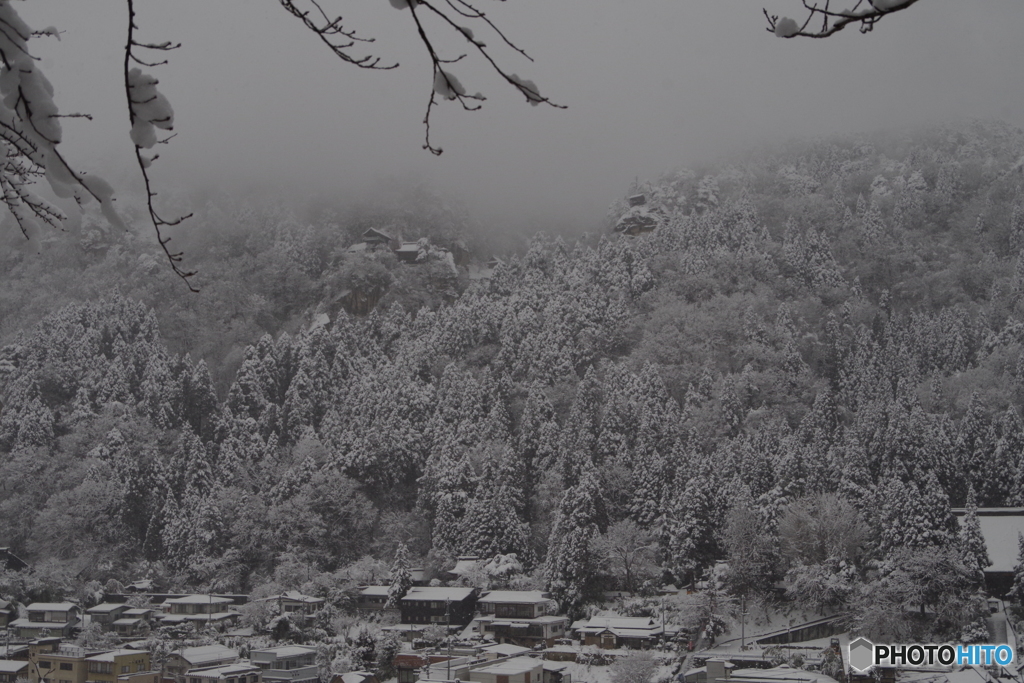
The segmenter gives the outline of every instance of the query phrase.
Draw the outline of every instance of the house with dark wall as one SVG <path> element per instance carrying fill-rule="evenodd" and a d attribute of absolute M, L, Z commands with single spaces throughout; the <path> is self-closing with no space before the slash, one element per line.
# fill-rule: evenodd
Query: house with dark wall
<path fill-rule="evenodd" d="M 0 569 L 5 569 L 9 571 L 20 571 L 28 567 L 28 564 L 19 558 L 7 547 L 0 547 Z"/>
<path fill-rule="evenodd" d="M 473 620 L 479 589 L 460 587 L 412 587 L 399 603 L 402 624 L 431 624 L 444 625 L 449 623 L 453 625 L 466 626 Z"/>
<path fill-rule="evenodd" d="M 557 615 L 557 604 L 546 594 L 540 591 L 524 591 L 496 590 L 483 593 L 476 604 L 479 614 L 476 620 L 480 634 L 485 637 L 493 637 L 496 642 L 532 647 L 542 643 L 549 647 L 553 645 L 555 639 L 565 637 L 568 625 L 567 617 Z"/>

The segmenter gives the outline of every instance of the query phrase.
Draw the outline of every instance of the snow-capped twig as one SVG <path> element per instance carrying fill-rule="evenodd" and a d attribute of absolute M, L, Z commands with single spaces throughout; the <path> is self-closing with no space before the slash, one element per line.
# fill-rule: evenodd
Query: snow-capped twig
<path fill-rule="evenodd" d="M 134 0 L 127 0 L 129 24 L 124 61 L 124 81 L 136 158 L 144 182 L 147 198 L 147 210 L 159 243 L 174 273 L 181 278 L 192 292 L 199 292 L 190 279 L 196 273 L 180 267 L 184 253 L 171 251 L 169 247 L 170 237 L 163 234 L 162 228 L 176 226 L 191 217 L 192 213 L 173 219 L 165 219 L 154 208 L 154 199 L 157 194 L 153 189 L 148 169 L 158 156 L 147 157 L 143 155 L 143 149 L 148 149 L 159 143 L 166 143 L 173 135 L 159 141 L 156 136 L 156 129 L 171 130 L 173 123 L 173 112 L 165 97 L 156 90 L 157 80 L 145 74 L 138 68 L 132 68 L 132 63 L 150 67 L 165 64 L 166 60 L 159 62 L 147 62 L 133 54 L 136 48 L 157 51 L 169 51 L 180 47 L 180 43 L 142 43 L 135 40 L 135 32 L 138 28 L 135 22 Z"/>
<path fill-rule="evenodd" d="M 792 18 L 769 15 L 765 8 L 763 12 L 768 22 L 767 30 L 780 37 L 787 38 L 797 37 L 826 38 L 840 31 L 850 24 L 860 24 L 860 33 L 868 33 L 873 29 L 875 24 L 887 15 L 902 11 L 915 4 L 918 0 L 858 0 L 852 9 L 836 10 L 831 9 L 831 0 L 824 0 L 824 4 L 803 0 L 803 5 L 808 14 L 802 25 Z M 819 29 L 809 28 L 817 19 L 822 23 Z"/>

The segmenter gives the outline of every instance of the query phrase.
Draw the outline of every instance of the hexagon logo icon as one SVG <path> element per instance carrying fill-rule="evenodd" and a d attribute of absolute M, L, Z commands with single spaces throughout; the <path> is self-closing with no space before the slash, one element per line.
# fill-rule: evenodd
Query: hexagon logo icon
<path fill-rule="evenodd" d="M 851 668 L 858 672 L 864 672 L 871 668 L 873 664 L 873 643 L 862 637 L 860 637 L 850 642 L 848 662 Z"/>

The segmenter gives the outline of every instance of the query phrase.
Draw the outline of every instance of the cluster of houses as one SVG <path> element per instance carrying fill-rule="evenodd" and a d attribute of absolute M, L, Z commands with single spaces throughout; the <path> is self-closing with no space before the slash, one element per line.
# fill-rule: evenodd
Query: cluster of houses
<path fill-rule="evenodd" d="M 151 583 L 142 580 L 84 610 L 72 602 L 34 603 L 21 608 L 0 598 L 0 652 L 0 683 L 319 683 L 378 683 L 369 672 L 348 672 L 320 682 L 315 648 L 297 645 L 251 650 L 244 660 L 237 650 L 220 645 L 178 648 L 155 668 L 142 638 L 155 628 L 184 633 L 213 628 L 242 642 L 253 630 L 239 627 L 239 606 L 251 600 L 245 595 L 156 594 Z M 380 623 L 406 643 L 394 661 L 399 683 L 463 680 L 468 683 L 572 683 L 568 667 L 591 647 L 611 658 L 622 653 L 611 650 L 649 649 L 672 642 L 693 644 L 695 635 L 655 617 L 628 617 L 604 612 L 571 624 L 547 593 L 535 590 L 483 590 L 475 587 L 428 585 L 422 571 L 413 569 L 413 586 L 392 606 L 388 601 L 389 585 L 363 586 L 352 596 L 357 614 Z M 764 669 L 770 650 L 783 649 L 788 655 L 799 654 L 807 664 L 821 664 L 830 646 L 842 656 L 846 645 L 842 622 L 832 615 L 748 638 L 727 640 L 696 653 L 680 683 L 717 683 L 734 678 L 745 683 L 801 682 L 825 683 L 826 677 L 790 669 Z M 1004 594 L 1012 575 L 1017 532 L 1024 528 L 1024 509 L 979 509 L 981 530 L 994 562 L 985 572 L 992 596 Z M 309 625 L 326 600 L 290 591 L 261 599 L 300 627 Z M 990 598 L 990 631 L 1017 650 L 1016 639 L 1001 600 Z M 70 644 L 81 629 L 96 624 L 120 644 L 116 649 L 93 649 Z M 451 580 L 465 574 L 479 559 L 464 556 L 445 578 Z M 995 683 L 995 678 L 982 676 L 979 681 L 929 681 L 920 683 Z M 452 636 L 440 650 L 438 633 Z M 0 558 L 9 566 L 16 560 L 9 552 Z"/>
<path fill-rule="evenodd" d="M 416 241 L 405 241 L 393 237 L 384 231 L 374 228 L 369 228 L 361 234 L 360 241 L 347 248 L 349 253 L 357 253 L 370 252 L 380 249 L 389 249 L 399 261 L 407 263 L 422 263 L 433 253 L 440 258 L 451 261 L 452 267 L 468 264 L 470 253 L 459 243 L 452 245 L 452 249 L 445 249 L 431 244 L 428 238 L 422 238 Z"/>
<path fill-rule="evenodd" d="M 314 647 L 288 646 L 251 650 L 248 659 L 241 659 L 237 650 L 220 645 L 181 648 L 170 653 L 161 669 L 154 668 L 150 652 L 138 643 L 130 643 L 123 648 L 111 649 L 87 648 L 64 642 L 60 637 L 37 638 L 25 644 L 9 644 L 0 648 L 0 683 L 152 683 L 320 683 Z"/>
<path fill-rule="evenodd" d="M 0 647 L 0 683 L 211 683 L 317 683 L 316 649 L 298 645 L 252 650 L 246 660 L 234 649 L 219 645 L 175 649 L 156 671 L 142 637 L 156 627 L 199 627 L 216 629 L 228 636 L 252 635 L 251 629 L 238 629 L 239 607 L 248 596 L 230 595 L 183 595 L 148 593 L 128 604 L 126 595 L 107 595 L 107 601 L 84 610 L 71 602 L 30 604 L 19 612 L 15 605 L 0 601 L 0 626 L 7 635 L 7 645 Z M 414 585 L 393 609 L 387 605 L 388 586 L 366 586 L 355 595 L 356 610 L 364 616 L 375 615 L 391 631 L 410 644 L 394 660 L 400 683 L 457 679 L 479 683 L 572 683 L 565 663 L 575 661 L 580 645 L 572 646 L 570 638 L 601 648 L 648 648 L 675 636 L 678 630 L 649 618 L 600 616 L 570 624 L 566 616 L 558 614 L 556 603 L 545 592 Z M 325 605 L 323 599 L 291 591 L 264 599 L 301 626 Z M 81 629 L 93 623 L 122 643 L 118 649 L 92 649 L 69 644 Z M 442 652 L 418 646 L 430 628 L 452 635 L 459 645 Z M 367 672 L 354 672 L 330 683 L 376 683 Z M 132 606 L 148 601 L 150 606 Z"/>
<path fill-rule="evenodd" d="M 357 598 L 356 609 L 363 614 L 388 611 L 397 623 L 383 628 L 396 633 L 405 640 L 414 641 L 432 626 L 439 626 L 460 637 L 460 641 L 478 640 L 548 652 L 552 658 L 558 658 L 559 645 L 565 645 L 572 639 L 604 649 L 646 649 L 679 636 L 679 627 L 662 623 L 650 617 L 597 616 L 570 624 L 568 618 L 557 613 L 557 604 L 546 593 L 539 591 L 499 590 L 484 591 L 467 587 L 414 586 L 398 601 L 396 607 L 386 610 L 388 586 L 379 585 L 363 587 Z"/>
<path fill-rule="evenodd" d="M 153 606 L 137 607 L 126 601 L 127 595 L 109 595 L 107 601 L 84 610 L 72 602 L 50 603 L 32 603 L 25 608 L 26 616 L 19 618 L 17 609 L 9 602 L 0 599 L 0 629 L 5 629 L 9 639 L 25 641 L 52 636 L 67 639 L 71 638 L 87 624 L 96 624 L 124 641 L 142 638 L 158 627 L 183 627 L 191 625 L 199 629 L 214 628 L 219 631 L 228 631 L 237 625 L 241 615 L 236 607 L 248 601 L 248 595 L 230 595 L 190 594 L 186 595 L 149 593 L 141 595 Z M 323 607 L 325 599 L 301 594 L 297 591 L 290 591 L 260 600 L 275 605 L 277 613 L 291 616 L 301 628 L 311 619 L 313 613 Z"/>

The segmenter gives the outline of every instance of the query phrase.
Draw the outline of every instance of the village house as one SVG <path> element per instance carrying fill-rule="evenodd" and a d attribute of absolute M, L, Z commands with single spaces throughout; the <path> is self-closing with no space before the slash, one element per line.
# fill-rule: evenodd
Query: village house
<path fill-rule="evenodd" d="M 403 242 L 394 252 L 399 261 L 407 263 L 415 263 L 420 257 L 421 253 L 426 254 L 426 246 L 419 243 L 421 242 Z"/>
<path fill-rule="evenodd" d="M 353 671 L 344 673 L 334 674 L 328 683 L 380 683 L 379 679 L 371 672 L 363 671 Z"/>
<path fill-rule="evenodd" d="M 151 631 L 155 610 L 144 608 L 131 608 L 123 612 L 120 617 L 112 623 L 112 629 L 121 639 L 132 639 L 144 636 Z"/>
<path fill-rule="evenodd" d="M 48 636 L 70 638 L 80 623 L 81 609 L 75 604 L 68 602 L 60 603 L 32 603 L 27 608 L 28 617 L 16 619 L 9 624 L 9 628 L 15 633 L 16 637 L 27 640 Z"/>
<path fill-rule="evenodd" d="M 158 616 L 162 625 L 172 625 L 190 623 L 200 626 L 211 626 L 223 629 L 236 623 L 240 617 L 239 613 L 228 608 L 234 602 L 231 598 L 209 595 L 194 594 L 166 599 L 163 604 L 164 613 Z"/>
<path fill-rule="evenodd" d="M 0 659 L 0 683 L 15 683 L 20 680 L 28 678 L 28 674 L 29 662 L 24 660 L 12 660 Z"/>
<path fill-rule="evenodd" d="M 88 665 L 85 658 L 101 653 L 102 649 L 92 649 L 61 643 L 60 638 L 50 637 L 35 640 L 30 643 L 28 655 L 29 666 L 27 679 L 32 683 L 85 683 L 88 678 Z"/>
<path fill-rule="evenodd" d="M 137 580 L 130 583 L 124 588 L 124 592 L 129 594 L 148 593 L 154 590 L 153 580 L 145 579 L 141 580 Z"/>
<path fill-rule="evenodd" d="M 0 547 L 0 569 L 5 569 L 9 571 L 20 571 L 28 567 L 28 564 L 15 555 L 8 547 Z"/>
<path fill-rule="evenodd" d="M 412 587 L 399 603 L 402 624 L 430 624 L 467 626 L 473 619 L 478 592 L 476 588 L 457 587 Z"/>
<path fill-rule="evenodd" d="M 182 681 L 186 672 L 193 669 L 217 667 L 235 663 L 239 658 L 238 652 L 233 649 L 219 645 L 209 645 L 182 649 L 171 653 L 166 660 L 165 669 L 177 679 Z"/>
<path fill-rule="evenodd" d="M 463 655 L 449 656 L 440 653 L 400 652 L 395 658 L 393 663 L 398 675 L 398 683 L 415 683 L 419 681 L 443 680 L 448 681 L 458 680 L 465 681 L 469 680 L 469 673 L 472 666 L 482 664 L 482 659 L 473 656 Z"/>
<path fill-rule="evenodd" d="M 550 648 L 556 638 L 565 638 L 568 621 L 566 617 L 556 615 L 557 605 L 548 595 L 539 591 L 519 591 L 499 590 L 486 592 L 478 600 L 477 607 L 479 614 L 476 621 L 480 635 L 484 637 L 492 637 L 496 642 L 531 647 L 542 643 Z"/>
<path fill-rule="evenodd" d="M 388 597 L 389 586 L 376 585 L 363 587 L 356 597 L 356 612 L 362 614 L 383 611 Z"/>
<path fill-rule="evenodd" d="M 12 643 L 8 643 L 0 646 L 0 660 L 19 660 L 28 661 L 29 657 L 29 644 L 25 643 Z"/>
<path fill-rule="evenodd" d="M 284 646 L 250 651 L 250 661 L 261 669 L 263 681 L 267 683 L 318 683 L 318 669 L 316 663 L 316 649 L 311 647 L 297 646 Z"/>
<path fill-rule="evenodd" d="M 16 606 L 12 603 L 1 598 L 0 599 L 0 629 L 6 629 L 10 623 L 16 619 L 18 614 Z"/>
<path fill-rule="evenodd" d="M 673 628 L 667 629 L 650 617 L 595 616 L 588 621 L 577 621 L 571 626 L 585 646 L 593 645 L 603 649 L 627 648 L 632 649 L 646 649 L 651 647 L 664 637 L 674 636 L 677 631 Z"/>
<path fill-rule="evenodd" d="M 90 608 L 85 611 L 89 618 L 91 623 L 95 623 L 100 624 L 104 631 L 109 631 L 113 630 L 113 623 L 120 618 L 122 614 L 130 608 L 130 605 L 123 603 L 107 603 L 105 602 Z"/>
<path fill-rule="evenodd" d="M 478 668 L 471 669 L 469 673 L 469 680 L 475 683 L 543 683 L 543 660 L 527 657 L 517 657 L 500 661 Z"/>
<path fill-rule="evenodd" d="M 401 242 L 384 231 L 374 228 L 369 228 L 361 234 L 361 241 L 372 246 L 383 246 L 391 248 L 393 250 L 398 248 Z"/>
<path fill-rule="evenodd" d="M 304 595 L 298 591 L 292 590 L 279 595 L 263 598 L 262 601 L 276 605 L 279 614 L 284 614 L 302 621 L 301 626 L 308 624 L 312 619 L 312 614 L 318 610 L 322 609 L 326 601 L 322 598 Z"/>
<path fill-rule="evenodd" d="M 548 661 L 542 661 L 543 671 L 543 683 L 572 683 L 571 674 L 566 671 L 569 665 L 567 663 L 563 663 Z"/>
<path fill-rule="evenodd" d="M 243 660 L 236 663 L 217 666 L 197 668 L 189 670 L 185 675 L 186 683 L 262 683 L 262 673 L 259 667 Z"/>
<path fill-rule="evenodd" d="M 85 658 L 88 673 L 86 683 L 159 683 L 160 673 L 151 670 L 150 654 L 147 650 L 119 649 L 90 656 Z"/>

